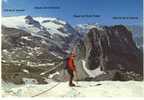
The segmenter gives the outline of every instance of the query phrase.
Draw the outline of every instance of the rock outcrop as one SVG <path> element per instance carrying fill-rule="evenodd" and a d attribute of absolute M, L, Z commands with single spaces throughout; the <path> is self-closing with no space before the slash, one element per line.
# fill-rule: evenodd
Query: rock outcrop
<path fill-rule="evenodd" d="M 142 53 L 136 46 L 132 38 L 132 34 L 125 26 L 121 25 L 114 25 L 116 26 L 107 27 L 105 26 L 102 28 L 101 29 L 95 28 L 90 29 L 88 33 L 84 36 L 85 38 L 78 43 L 77 48 L 78 55 L 77 59 L 81 60 L 85 60 L 87 69 L 90 70 L 94 70 L 100 67 L 101 71 L 108 72 L 114 70 L 116 70 L 126 72 L 133 72 L 138 74 L 142 74 L 143 72 L 142 57 Z M 82 65 L 81 67 L 83 68 Z"/>

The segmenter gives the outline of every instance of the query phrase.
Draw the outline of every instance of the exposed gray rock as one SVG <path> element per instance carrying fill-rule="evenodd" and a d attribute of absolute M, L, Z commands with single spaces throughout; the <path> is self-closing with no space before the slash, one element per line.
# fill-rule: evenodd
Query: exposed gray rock
<path fill-rule="evenodd" d="M 83 37 L 85 37 L 83 41 L 82 39 L 77 46 L 78 57 L 76 57 L 80 60 L 84 59 L 86 62 L 86 66 L 89 70 L 93 70 L 100 67 L 102 71 L 106 71 L 105 72 L 113 70 L 119 70 L 124 72 L 131 71 L 138 74 L 142 74 L 143 73 L 142 58 L 142 53 L 136 46 L 136 45 L 133 40 L 132 35 L 132 34 L 125 26 L 121 25 L 114 25 L 116 26 L 112 26 L 108 27 L 104 26 L 103 29 L 94 28 L 90 29 L 88 33 Z"/>

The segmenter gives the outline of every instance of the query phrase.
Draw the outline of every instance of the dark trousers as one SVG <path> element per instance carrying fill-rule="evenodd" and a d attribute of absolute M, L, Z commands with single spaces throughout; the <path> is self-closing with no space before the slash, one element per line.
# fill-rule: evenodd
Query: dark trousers
<path fill-rule="evenodd" d="M 73 71 L 71 70 L 67 70 L 70 77 L 69 79 L 69 83 L 70 85 L 74 83 L 72 82 L 74 77 Z"/>

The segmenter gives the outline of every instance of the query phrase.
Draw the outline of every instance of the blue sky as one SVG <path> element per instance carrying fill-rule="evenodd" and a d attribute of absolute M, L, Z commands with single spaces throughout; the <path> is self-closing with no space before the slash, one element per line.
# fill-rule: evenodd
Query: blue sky
<path fill-rule="evenodd" d="M 142 5 L 143 4 L 142 1 L 144 0 L 3 0 L 2 7 L 2 15 L 5 16 L 18 16 L 22 15 L 41 16 L 50 16 L 59 18 L 65 20 L 74 25 L 76 24 L 93 23 L 97 23 L 106 25 L 119 24 L 134 25 L 138 25 L 142 24 L 142 18 L 143 20 L 142 14 L 143 10 Z M 73 15 L 100 15 L 100 17 L 93 17 L 79 18 L 73 17 Z M 59 9 L 34 9 L 35 6 L 42 7 L 57 6 L 61 8 Z M 138 17 L 138 19 L 129 19 L 126 20 L 114 19 L 111 18 L 116 16 L 117 17 Z M 18 11 L 12 12 L 4 11 L 4 9 L 25 9 L 25 11 Z"/>

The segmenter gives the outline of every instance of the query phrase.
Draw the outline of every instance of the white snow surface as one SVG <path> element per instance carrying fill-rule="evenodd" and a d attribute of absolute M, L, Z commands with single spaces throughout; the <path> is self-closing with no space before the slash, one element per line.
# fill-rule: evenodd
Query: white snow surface
<path fill-rule="evenodd" d="M 2 20 L 2 25 L 6 26 L 7 27 L 19 29 L 23 30 L 27 32 L 32 33 L 32 35 L 39 36 L 41 35 L 36 34 L 41 31 L 47 31 L 52 35 L 57 34 L 61 36 L 65 37 L 69 36 L 69 31 L 68 33 L 64 33 L 58 30 L 58 29 L 63 28 L 65 28 L 66 22 L 62 20 L 56 19 L 58 18 L 46 17 L 33 17 L 32 16 L 33 20 L 37 21 L 40 25 L 40 27 L 36 27 L 36 25 L 32 24 L 27 24 L 26 21 L 25 17 L 27 16 L 14 16 L 12 17 L 3 17 Z M 42 29 L 44 28 L 47 30 Z"/>
<path fill-rule="evenodd" d="M 26 24 L 25 20 L 25 16 L 16 16 L 18 17 L 12 16 L 14 17 L 3 17 L 2 20 L 2 25 L 12 28 L 20 29 L 28 32 L 31 33 L 31 32 L 36 33 L 40 31 L 40 29 L 36 27 L 34 27 L 31 25 Z"/>
<path fill-rule="evenodd" d="M 23 36 L 20 38 L 30 41 L 32 40 L 30 39 L 26 36 Z"/>
<path fill-rule="evenodd" d="M 61 83 L 53 82 L 48 83 L 50 84 L 42 85 L 31 84 L 23 85 L 6 84 L 2 84 L 2 96 L 5 97 L 25 97 L 23 96 L 30 97 L 67 97 L 94 97 L 98 96 L 111 97 L 135 97 L 144 96 L 144 82 L 132 81 L 123 82 L 117 81 L 106 81 L 92 82 L 94 81 L 88 82 L 84 81 L 82 82 L 78 82 L 78 86 L 80 87 L 70 87 L 68 86 L 68 82 L 59 82 Z M 42 93 L 43 94 L 41 94 L 38 93 Z M 52 88 L 53 87 L 55 88 Z M 46 91 L 47 90 L 49 91 Z"/>
<path fill-rule="evenodd" d="M 29 71 L 27 69 L 23 69 L 23 72 L 27 73 L 28 75 L 29 73 Z"/>
<path fill-rule="evenodd" d="M 93 24 L 79 24 L 75 27 L 78 28 L 80 33 L 87 33 L 90 29 L 95 28 L 97 28 L 99 30 L 103 30 L 103 28 L 97 23 Z"/>
<path fill-rule="evenodd" d="M 49 75 L 48 78 L 52 79 L 55 75 L 59 75 L 60 73 L 59 72 L 55 72 L 55 73 Z"/>
<path fill-rule="evenodd" d="M 98 76 L 102 74 L 105 74 L 105 72 L 100 70 L 100 67 L 99 67 L 94 70 L 90 70 L 87 68 L 86 67 L 86 63 L 83 59 L 82 61 L 81 59 L 83 68 L 85 71 L 89 76 L 89 77 L 96 78 L 94 77 Z"/>

